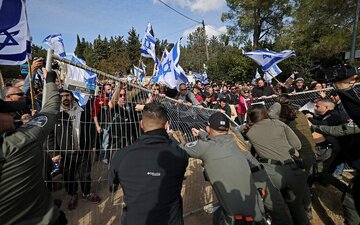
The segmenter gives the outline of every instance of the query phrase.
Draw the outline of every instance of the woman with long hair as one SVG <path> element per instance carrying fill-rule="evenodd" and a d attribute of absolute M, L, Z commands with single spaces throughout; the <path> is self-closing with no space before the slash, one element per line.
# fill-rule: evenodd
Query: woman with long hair
<path fill-rule="evenodd" d="M 299 155 L 297 151 L 301 149 L 301 143 L 299 139 L 291 129 L 285 124 L 279 120 L 270 118 L 264 105 L 252 105 L 248 110 L 249 128 L 246 135 L 254 148 L 258 160 L 264 167 L 274 185 L 280 190 L 287 204 L 294 223 L 296 225 L 305 225 L 310 224 L 310 222 L 305 209 L 305 202 L 310 194 L 309 188 L 307 187 L 306 176 L 304 172 L 292 158 Z"/>

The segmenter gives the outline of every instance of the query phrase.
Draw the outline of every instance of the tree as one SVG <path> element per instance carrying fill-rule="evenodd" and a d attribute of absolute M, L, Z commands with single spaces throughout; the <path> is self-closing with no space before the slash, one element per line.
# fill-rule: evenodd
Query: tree
<path fill-rule="evenodd" d="M 226 0 L 227 4 L 230 9 L 228 12 L 222 14 L 222 21 L 229 21 L 233 24 L 228 26 L 228 34 L 235 43 L 241 44 L 247 41 L 250 34 L 252 33 L 253 49 L 257 49 L 259 46 L 259 41 L 266 37 L 273 38 L 286 22 L 285 18 L 291 14 L 292 2 L 289 0 Z"/>
<path fill-rule="evenodd" d="M 134 27 L 133 26 L 129 32 L 128 31 L 127 46 L 127 52 L 131 63 L 135 65 L 138 65 L 140 57 L 140 50 L 141 44 L 139 38 L 139 33 L 138 35 Z"/>
<path fill-rule="evenodd" d="M 74 52 L 76 56 L 80 58 L 85 60 L 84 53 L 84 52 L 86 45 L 85 40 L 83 37 L 81 42 L 80 39 L 79 35 L 77 35 L 77 44 Z"/>

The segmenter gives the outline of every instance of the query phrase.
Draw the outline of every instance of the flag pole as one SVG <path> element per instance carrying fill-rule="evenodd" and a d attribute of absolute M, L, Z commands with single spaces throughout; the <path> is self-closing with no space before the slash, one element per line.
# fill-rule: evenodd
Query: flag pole
<path fill-rule="evenodd" d="M 54 50 L 50 48 L 49 48 L 47 52 L 46 63 L 46 69 L 48 73 L 52 68 L 52 56 L 54 52 Z M 42 104 L 42 108 L 45 105 L 47 97 L 47 93 L 46 84 L 44 84 L 43 87 Z"/>
<path fill-rule="evenodd" d="M 5 86 L 5 85 L 2 73 L 1 72 L 1 68 L 0 71 L 0 84 L 1 90 L 2 90 Z M 5 96 L 2 96 L 2 91 L 1 91 L 0 92 L 0 97 L 1 99 Z"/>
<path fill-rule="evenodd" d="M 33 80 L 32 78 L 32 74 L 30 60 L 28 57 L 27 61 L 28 65 L 28 73 L 30 85 L 30 90 L 31 106 L 33 112 L 35 110 L 34 97 L 33 89 L 32 80 Z"/>

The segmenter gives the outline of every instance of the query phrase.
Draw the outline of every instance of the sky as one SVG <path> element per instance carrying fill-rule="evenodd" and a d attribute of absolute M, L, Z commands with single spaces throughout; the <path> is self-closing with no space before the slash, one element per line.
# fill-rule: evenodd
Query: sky
<path fill-rule="evenodd" d="M 113 36 L 123 36 L 126 40 L 128 31 L 134 27 L 142 40 L 148 22 L 152 24 L 156 38 L 163 40 L 167 39 L 171 43 L 176 41 L 183 36 L 182 45 L 186 44 L 186 37 L 200 25 L 195 22 L 187 19 L 167 7 L 158 0 L 26 0 L 27 8 L 28 21 L 32 38 L 34 44 L 41 46 L 47 49 L 47 46 L 42 44 L 42 40 L 48 35 L 58 33 L 62 34 L 66 52 L 74 52 L 76 45 L 76 34 L 91 42 L 100 34 L 102 38 Z M 206 27 L 206 32 L 209 37 L 226 32 L 226 24 L 221 22 L 221 13 L 228 11 L 225 0 L 162 0 L 167 4 L 189 17 L 200 22 L 204 20 Z"/>

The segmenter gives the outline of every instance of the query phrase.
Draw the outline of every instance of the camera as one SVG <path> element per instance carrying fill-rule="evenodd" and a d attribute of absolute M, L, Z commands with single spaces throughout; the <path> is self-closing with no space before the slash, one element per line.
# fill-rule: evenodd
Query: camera
<path fill-rule="evenodd" d="M 310 70 L 313 79 L 321 83 L 327 83 L 334 82 L 346 79 L 347 78 L 358 73 L 358 72 L 357 68 L 351 65 L 347 64 L 340 64 L 333 66 L 327 67 L 322 65 L 318 62 L 316 62 Z"/>

